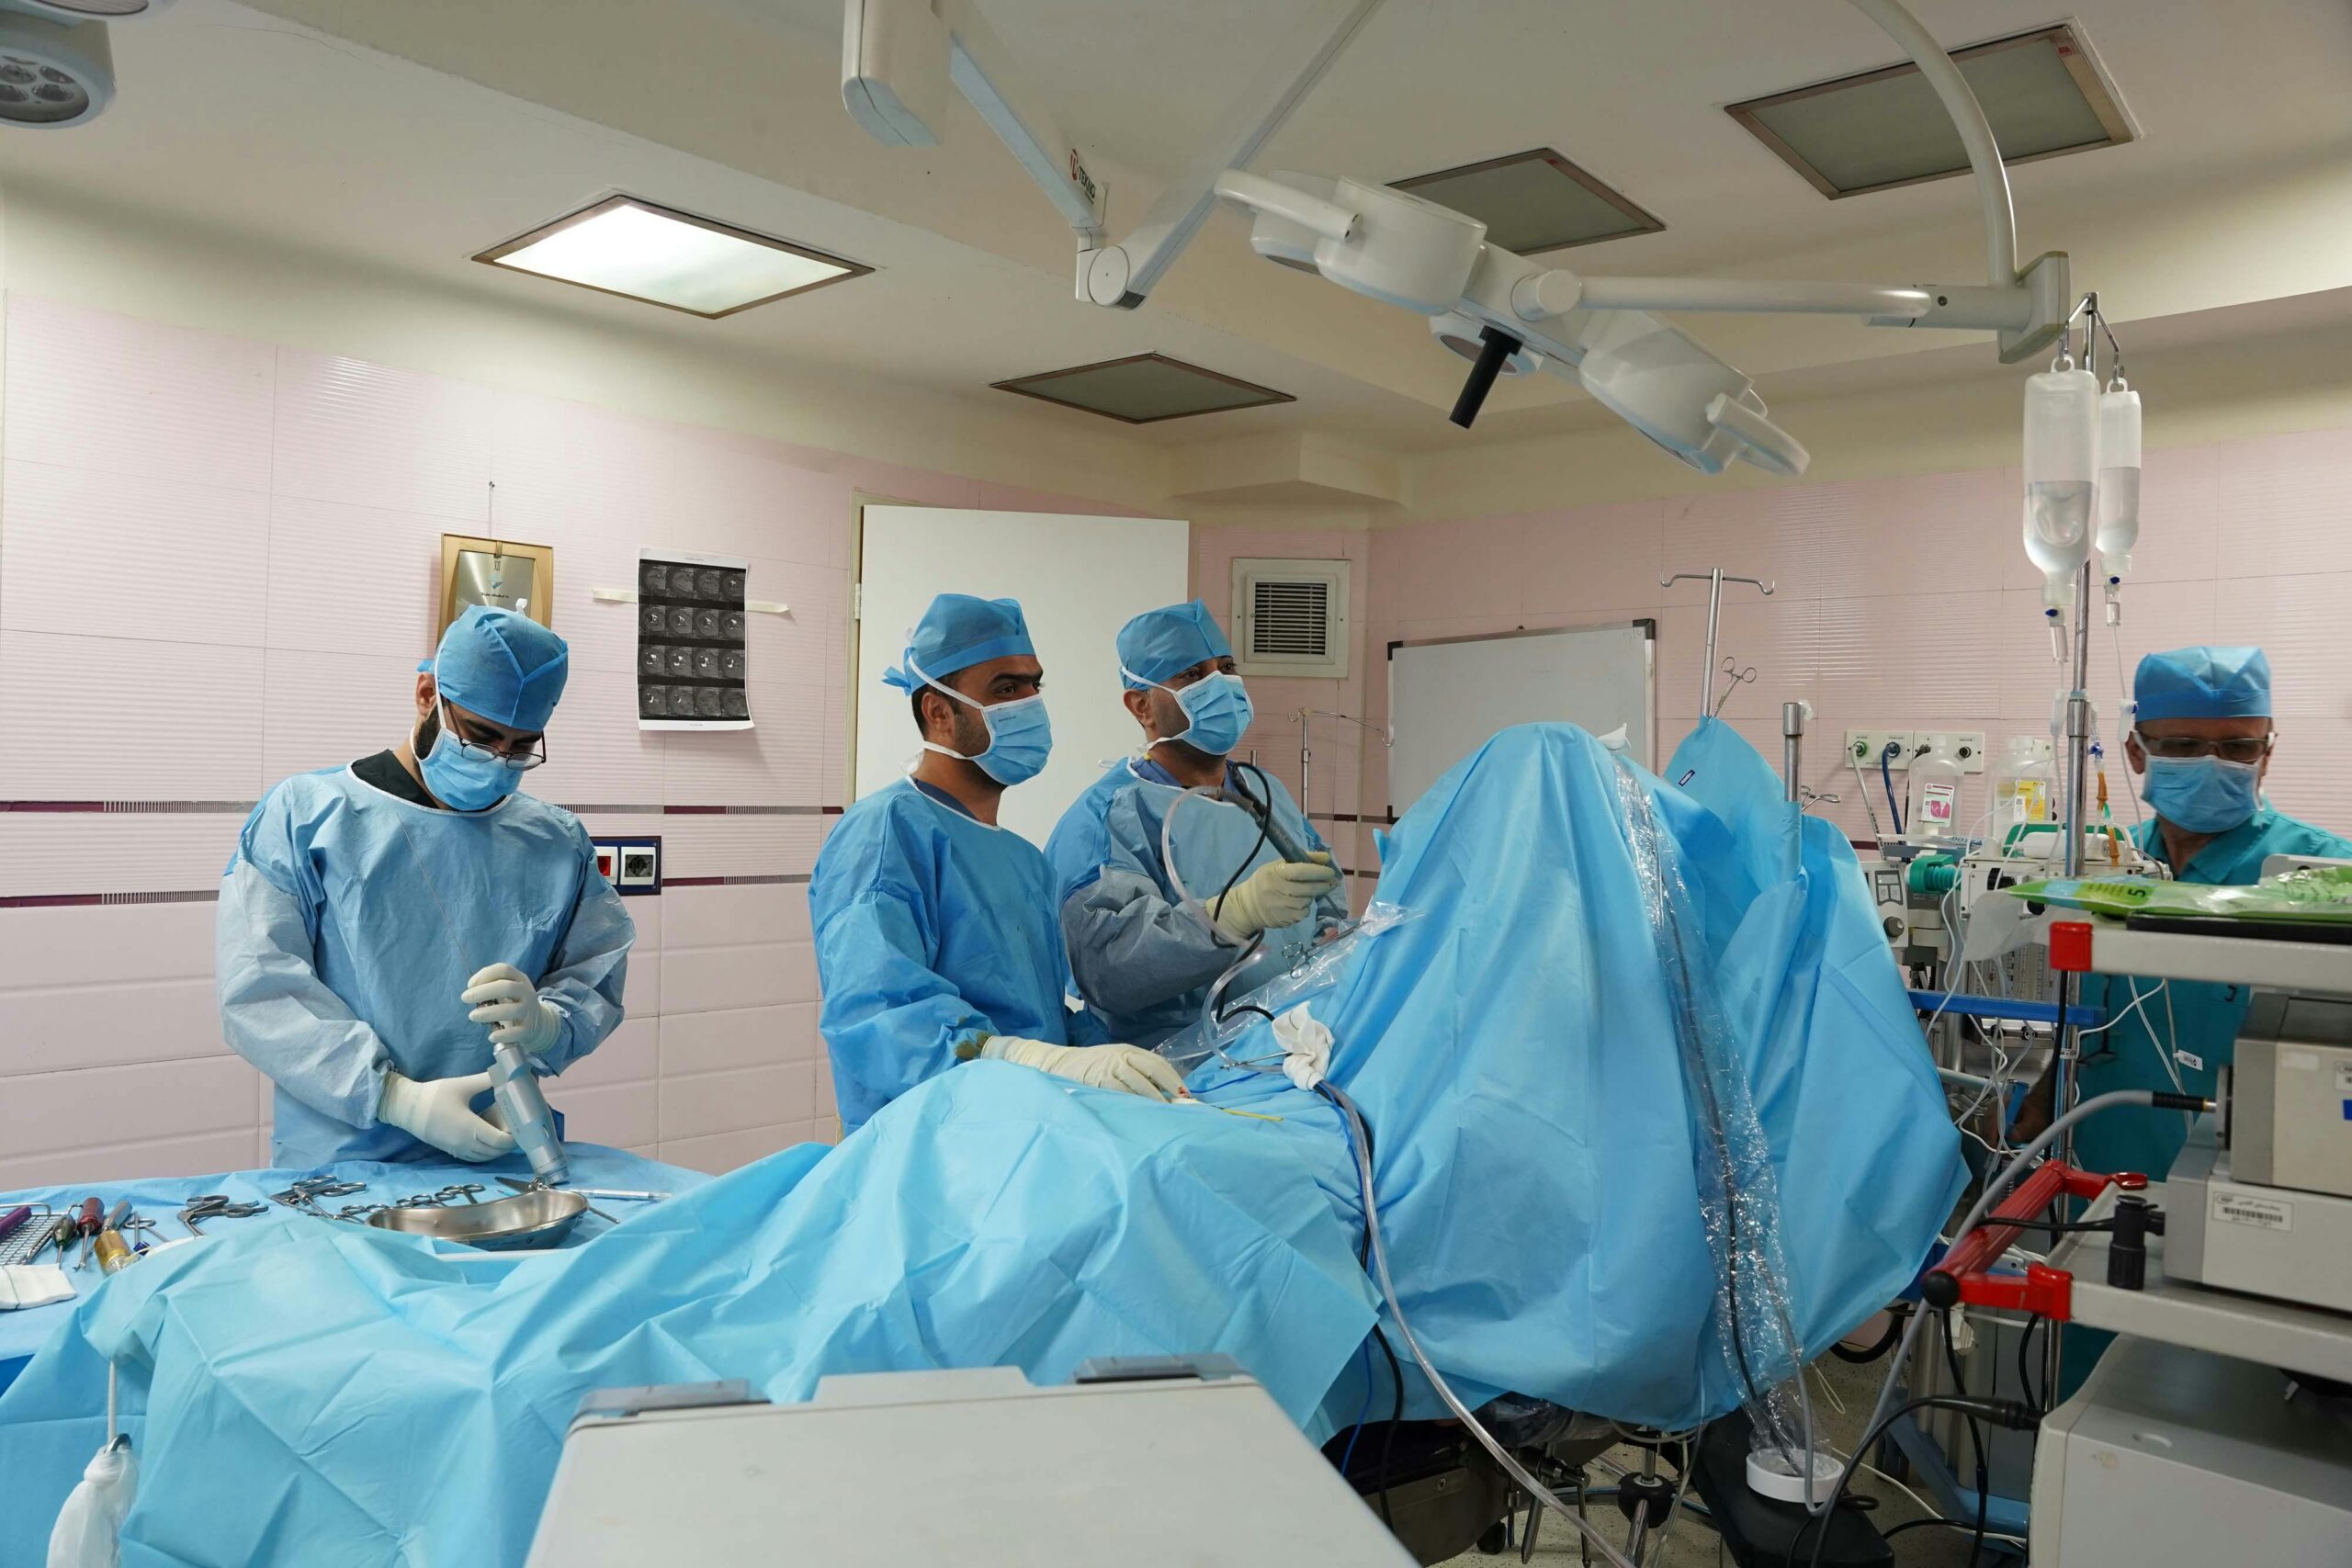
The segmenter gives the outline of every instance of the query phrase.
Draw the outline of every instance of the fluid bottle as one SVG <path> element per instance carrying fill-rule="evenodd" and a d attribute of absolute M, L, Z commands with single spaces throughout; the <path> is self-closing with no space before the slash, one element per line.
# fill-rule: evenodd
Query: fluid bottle
<path fill-rule="evenodd" d="M 1944 737 L 1934 737 L 1929 752 L 1915 760 L 1910 766 L 1905 829 L 1906 836 L 1914 839 L 1952 837 L 1965 829 L 1960 809 L 1964 770 Z"/>
<path fill-rule="evenodd" d="M 2109 587 L 2118 586 L 2132 570 L 2131 552 L 2138 537 L 2142 457 L 2142 431 L 2140 394 L 2125 386 L 2119 376 L 2098 400 L 2097 503 L 2098 516 L 2096 541 Z"/>
<path fill-rule="evenodd" d="M 2008 740 L 2007 753 L 1993 776 L 1992 818 L 1987 839 L 1993 844 L 2004 844 L 2015 829 L 2051 820 L 2055 770 L 2051 741 L 2032 736 L 2013 736 Z"/>
<path fill-rule="evenodd" d="M 2091 544 L 2098 402 L 2098 383 L 2087 370 L 2071 368 L 2038 373 L 2028 379 L 2022 458 L 2026 486 L 2022 538 L 2030 559 L 2046 576 L 2046 604 L 2056 610 L 2072 604 L 2076 573 L 2086 559 Z"/>

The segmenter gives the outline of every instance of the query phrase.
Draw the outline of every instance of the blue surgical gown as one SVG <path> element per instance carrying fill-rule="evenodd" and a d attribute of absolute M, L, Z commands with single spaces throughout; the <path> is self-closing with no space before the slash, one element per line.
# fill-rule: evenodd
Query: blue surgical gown
<path fill-rule="evenodd" d="M 342 1160 L 444 1159 L 442 1153 L 376 1118 L 387 1068 L 421 1081 L 484 1072 L 492 1061 L 486 1028 L 471 1021 L 460 994 L 480 968 L 503 962 L 536 978 L 540 996 L 564 1014 L 556 1043 L 537 1060 L 550 1073 L 594 1050 L 622 1021 L 627 959 L 636 930 L 618 896 L 597 872 L 588 834 L 571 813 L 520 793 L 479 814 L 434 809 L 375 789 L 346 767 L 297 775 L 273 787 L 247 820 L 221 886 L 216 930 L 216 975 L 226 1041 L 276 1083 L 273 1166 L 306 1169 Z"/>
<path fill-rule="evenodd" d="M 1114 1039 L 1154 1046 L 1197 1019 L 1210 987 L 1239 953 L 1238 946 L 1213 931 L 1198 911 L 1184 908 L 1163 856 L 1163 828 L 1182 788 L 1156 762 L 1121 761 L 1081 795 L 1061 818 L 1046 845 L 1071 971 L 1080 995 Z M 1173 842 L 1178 872 L 1195 900 L 1214 899 L 1234 876 L 1283 858 L 1272 841 L 1260 843 L 1258 822 L 1241 807 L 1196 798 L 1177 808 Z M 1322 920 L 1345 917 L 1345 897 L 1334 893 L 1294 926 L 1268 931 L 1261 955 L 1229 988 L 1238 997 L 1285 966 L 1311 943 Z M 1276 834 L 1309 852 L 1326 847 L 1279 780 L 1252 771 L 1237 788 L 1271 795 Z"/>
<path fill-rule="evenodd" d="M 2080 1077 L 2082 1098 L 2126 1089 L 2173 1089 L 2163 1062 L 2170 1055 L 2185 1092 L 2207 1096 L 2215 1093 L 2216 1069 L 2233 1061 L 2234 1040 L 2250 1002 L 2251 987 L 2175 980 L 2160 991 L 2154 978 L 2087 976 L 2083 998 L 2115 1016 L 2132 1006 L 2134 992 L 2147 998 L 2138 1012 L 2086 1041 Z M 2352 859 L 2352 842 L 2265 807 L 2247 822 L 2214 839 L 2173 875 L 2182 882 L 2212 886 L 2248 886 L 2259 879 L 2263 862 L 2272 854 Z M 2179 1113 L 2127 1110 L 2105 1111 L 2078 1125 L 2075 1134 L 2076 1161 L 2085 1168 L 2100 1172 L 2133 1170 L 2162 1180 L 2185 1142 L 2188 1120 Z M 2162 837 L 2153 818 L 2132 834 L 2141 848 L 2161 861 L 2166 855 Z M 2187 1063 L 2172 1053 L 2175 1046 L 2196 1060 Z"/>
<path fill-rule="evenodd" d="M 814 868 L 809 895 L 822 998 L 820 1022 L 832 1065 L 838 1107 L 845 1132 L 860 1127 L 885 1104 L 956 1064 L 957 1046 L 985 1035 L 1002 1034 L 1070 1044 L 1099 1044 L 1105 1038 L 1090 1019 L 1065 1005 L 1068 968 L 1054 917 L 1045 855 L 1022 835 L 979 822 L 949 797 L 903 779 L 851 805 L 829 837 Z"/>

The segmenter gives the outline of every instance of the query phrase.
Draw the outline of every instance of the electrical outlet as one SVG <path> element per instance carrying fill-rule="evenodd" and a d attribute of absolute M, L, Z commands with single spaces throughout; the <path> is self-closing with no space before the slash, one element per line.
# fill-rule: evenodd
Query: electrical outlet
<path fill-rule="evenodd" d="M 1845 732 L 1847 755 L 1859 762 L 1866 772 L 1877 770 L 1883 749 L 1891 743 L 1897 746 L 1897 752 L 1886 764 L 1892 772 L 1906 771 L 1917 744 L 1913 732 L 1906 729 L 1849 729 Z"/>
<path fill-rule="evenodd" d="M 1916 754 L 1921 746 L 1932 747 L 1940 745 L 1965 774 L 1981 774 L 1985 771 L 1986 741 L 1984 731 L 1919 731 L 1913 736 L 1911 750 Z"/>

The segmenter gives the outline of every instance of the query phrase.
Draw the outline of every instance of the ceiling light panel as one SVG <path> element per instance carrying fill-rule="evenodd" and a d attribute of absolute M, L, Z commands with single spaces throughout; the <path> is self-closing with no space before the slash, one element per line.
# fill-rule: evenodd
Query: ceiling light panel
<path fill-rule="evenodd" d="M 1554 150 L 1539 149 L 1389 183 L 1399 189 L 1487 223 L 1487 240 L 1505 250 L 1525 254 L 1663 230 L 1665 223 Z"/>
<path fill-rule="evenodd" d="M 1965 174 L 1970 166 L 1957 130 L 1916 65 L 1905 63 L 1729 106 L 1725 111 L 1820 191 L 1832 199 Z M 2060 25 L 1952 51 L 1954 60 L 1984 109 L 2006 163 L 2013 164 L 2134 141 L 2137 130 L 2075 28 Z"/>
<path fill-rule="evenodd" d="M 874 270 L 821 252 L 626 197 L 614 197 L 476 255 L 479 261 L 714 319 Z"/>
<path fill-rule="evenodd" d="M 997 389 L 1136 424 L 1296 400 L 1291 395 L 1159 355 L 1147 355 L 1042 373 L 991 384 Z"/>

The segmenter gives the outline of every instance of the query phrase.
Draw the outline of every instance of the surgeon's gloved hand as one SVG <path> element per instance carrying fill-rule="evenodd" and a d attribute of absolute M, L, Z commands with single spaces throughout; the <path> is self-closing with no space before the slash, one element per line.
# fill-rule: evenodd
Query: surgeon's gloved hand
<path fill-rule="evenodd" d="M 1182 1078 L 1163 1058 L 1143 1048 L 1123 1043 L 1072 1047 L 1017 1036 L 989 1036 L 980 1048 L 980 1056 L 1024 1065 L 1090 1086 L 1163 1100 L 1172 1100 L 1185 1094 Z"/>
<path fill-rule="evenodd" d="M 489 1027 L 492 1045 L 518 1044 L 529 1055 L 538 1056 L 558 1043 L 563 1014 L 539 997 L 536 985 L 526 974 L 509 964 L 494 964 L 473 975 L 459 1000 L 471 1007 L 470 1021 Z"/>
<path fill-rule="evenodd" d="M 417 1081 L 388 1069 L 378 1111 L 378 1121 L 399 1128 L 459 1159 L 478 1164 L 512 1152 L 516 1143 L 512 1135 L 470 1109 L 470 1100 L 491 1089 L 490 1075 L 486 1072 L 458 1077 Z"/>
<path fill-rule="evenodd" d="M 1209 906 L 1211 917 L 1228 934 L 1245 940 L 1262 931 L 1292 926 L 1306 917 L 1317 898 L 1338 887 L 1340 876 L 1327 852 L 1314 852 L 1308 863 L 1271 862 Z"/>

